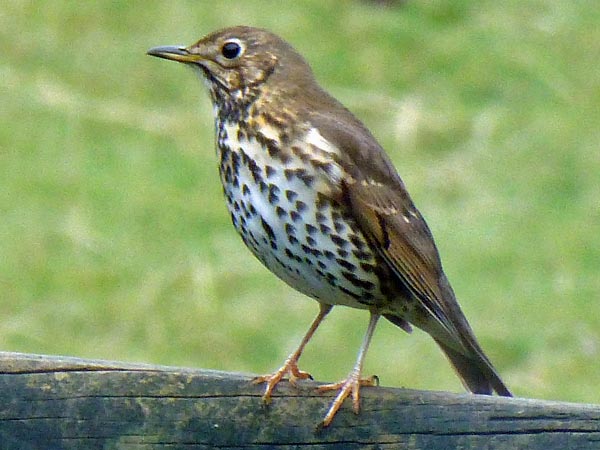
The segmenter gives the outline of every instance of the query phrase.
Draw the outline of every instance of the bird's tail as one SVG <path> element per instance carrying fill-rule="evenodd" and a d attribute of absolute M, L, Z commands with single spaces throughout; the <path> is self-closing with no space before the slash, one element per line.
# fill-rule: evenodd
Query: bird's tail
<path fill-rule="evenodd" d="M 460 317 L 461 333 L 457 332 L 458 338 L 448 335 L 441 337 L 436 337 L 433 332 L 433 328 L 419 324 L 420 328 L 428 331 L 447 357 L 466 389 L 475 394 L 491 395 L 495 391 L 499 396 L 512 397 L 511 393 L 501 379 L 496 370 L 479 345 L 469 325 L 461 312 L 457 317 Z M 406 320 L 394 315 L 385 315 L 386 318 L 409 333 L 411 332 L 411 326 Z M 456 346 L 461 348 L 462 352 L 444 343 L 444 341 L 457 341 L 462 343 Z"/>
<path fill-rule="evenodd" d="M 512 397 L 511 393 L 505 385 L 489 360 L 478 345 L 474 342 L 472 357 L 468 357 L 442 342 L 441 340 L 434 338 L 437 343 L 443 351 L 457 373 L 463 384 L 471 393 L 490 395 L 495 391 L 499 396 Z"/>
<path fill-rule="evenodd" d="M 476 394 L 492 395 L 494 391 L 501 396 L 512 397 L 512 394 L 501 379 L 491 362 L 487 357 L 478 342 L 456 299 L 453 291 L 443 273 L 440 280 L 440 286 L 442 293 L 441 298 L 436 304 L 428 305 L 413 315 L 411 322 L 429 334 L 435 340 L 446 356 L 467 390 Z M 391 321 L 400 326 L 399 319 L 395 318 Z"/>

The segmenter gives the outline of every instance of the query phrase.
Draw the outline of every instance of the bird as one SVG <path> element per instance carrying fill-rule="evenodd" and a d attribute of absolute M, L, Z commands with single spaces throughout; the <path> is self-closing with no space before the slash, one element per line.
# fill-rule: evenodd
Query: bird
<path fill-rule="evenodd" d="M 297 381 L 313 377 L 298 368 L 298 360 L 318 327 L 334 306 L 341 305 L 368 311 L 370 319 L 354 366 L 344 381 L 318 386 L 319 392 L 337 391 L 320 427 L 329 426 L 346 399 L 351 397 L 353 411 L 358 415 L 360 407 L 360 387 L 377 385 L 376 377 L 362 378 L 362 370 L 365 356 L 378 321 L 382 317 L 410 334 L 413 325 L 428 333 L 440 347 L 468 391 L 476 394 L 512 396 L 475 337 L 446 276 L 431 232 L 386 152 L 363 123 L 319 84 L 309 64 L 287 41 L 265 29 L 246 26 L 234 26 L 212 32 L 190 46 L 159 46 L 146 51 L 148 55 L 182 63 L 194 69 L 208 88 L 214 111 L 219 174 L 232 223 L 247 247 L 262 264 L 288 285 L 319 303 L 319 311 L 297 348 L 274 373 L 258 377 L 254 381 L 265 385 L 262 399 L 267 405 L 276 386 L 283 378 L 297 386 Z"/>

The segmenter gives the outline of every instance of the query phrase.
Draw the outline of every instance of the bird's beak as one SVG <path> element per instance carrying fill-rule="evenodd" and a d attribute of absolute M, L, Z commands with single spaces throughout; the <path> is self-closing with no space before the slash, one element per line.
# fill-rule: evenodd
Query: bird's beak
<path fill-rule="evenodd" d="M 154 47 L 147 51 L 147 54 L 153 56 L 165 59 L 172 60 L 185 63 L 195 63 L 199 62 L 203 58 L 199 55 L 190 53 L 185 47 L 181 46 L 161 46 L 159 47 Z"/>

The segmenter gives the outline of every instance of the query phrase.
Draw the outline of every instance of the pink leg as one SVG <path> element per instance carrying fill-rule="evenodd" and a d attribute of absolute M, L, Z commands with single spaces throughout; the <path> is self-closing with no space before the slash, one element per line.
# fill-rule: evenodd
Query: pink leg
<path fill-rule="evenodd" d="M 339 390 L 338 394 L 332 403 L 324 419 L 321 424 L 323 428 L 330 424 L 346 398 L 350 395 L 352 396 L 353 411 L 358 414 L 360 407 L 360 399 L 359 394 L 360 386 L 375 386 L 378 382 L 376 377 L 364 379 L 360 378 L 362 370 L 364 359 L 380 315 L 376 313 L 371 312 L 369 324 L 359 352 L 355 366 L 347 378 L 338 383 L 320 386 L 317 391 L 322 392 L 332 390 Z"/>
<path fill-rule="evenodd" d="M 331 305 L 320 304 L 320 309 L 319 313 L 312 323 L 308 331 L 302 340 L 299 346 L 286 360 L 281 368 L 274 373 L 258 377 L 253 380 L 253 383 L 266 383 L 265 391 L 262 398 L 266 404 L 270 403 L 271 398 L 271 394 L 276 385 L 287 375 L 289 376 L 289 382 L 295 386 L 298 379 L 303 379 L 312 378 L 309 373 L 299 370 L 297 364 L 300 357 L 305 347 L 322 321 L 332 308 Z"/>

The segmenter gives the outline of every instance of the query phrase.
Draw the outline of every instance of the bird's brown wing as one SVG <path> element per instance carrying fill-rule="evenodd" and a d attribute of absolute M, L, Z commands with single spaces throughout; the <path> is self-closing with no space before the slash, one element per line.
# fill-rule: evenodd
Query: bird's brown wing
<path fill-rule="evenodd" d="M 440 259 L 429 228 L 419 212 L 414 206 L 403 186 L 398 184 L 391 186 L 384 185 L 369 178 L 363 178 L 346 184 L 344 190 L 355 219 L 365 234 L 402 283 L 421 304 L 423 308 L 443 329 L 448 334 L 452 336 L 462 345 L 461 339 L 457 335 L 456 325 L 453 319 L 454 305 L 449 305 L 441 290 L 440 281 L 443 276 Z M 424 327 L 430 332 L 435 331 L 424 322 L 414 324 Z"/>
<path fill-rule="evenodd" d="M 454 298 L 445 299 L 440 286 L 440 279 L 444 277 L 440 260 L 432 235 L 424 219 L 414 205 L 403 183 L 388 157 L 368 130 L 348 111 L 339 106 L 335 114 L 311 113 L 311 122 L 318 125 L 319 132 L 340 151 L 340 164 L 348 176 L 342 183 L 342 194 L 360 228 L 403 284 L 422 305 L 429 315 L 442 329 L 440 338 L 452 337 L 458 351 L 463 346 L 455 321 L 456 309 L 462 319 L 462 314 Z M 414 323 L 432 333 L 437 327 L 424 323 Z"/>
<path fill-rule="evenodd" d="M 465 317 L 443 272 L 440 258 L 431 233 L 424 219 L 414 205 L 402 181 L 384 151 L 364 125 L 332 98 L 327 114 L 316 108 L 307 113 L 308 119 L 324 138 L 339 150 L 337 162 L 346 174 L 339 182 L 340 201 L 346 205 L 365 236 L 387 264 L 402 285 L 419 304 L 411 317 L 387 317 L 405 329 L 407 319 L 433 336 L 449 359 L 466 387 L 474 393 L 490 394 L 493 388 L 499 395 L 512 396 L 479 345 Z"/>
<path fill-rule="evenodd" d="M 382 256 L 402 282 L 418 300 L 428 314 L 417 314 L 410 319 L 413 323 L 431 334 L 449 359 L 467 388 L 473 392 L 487 394 L 493 389 L 500 395 L 507 396 L 511 395 L 477 341 L 457 302 L 448 282 L 442 271 L 441 263 L 431 234 L 424 220 L 414 206 L 401 186 L 397 185 L 395 190 L 388 186 L 382 186 L 370 183 L 368 178 L 349 185 L 346 189 L 346 195 L 350 202 L 355 218 L 368 238 L 375 242 Z"/>

